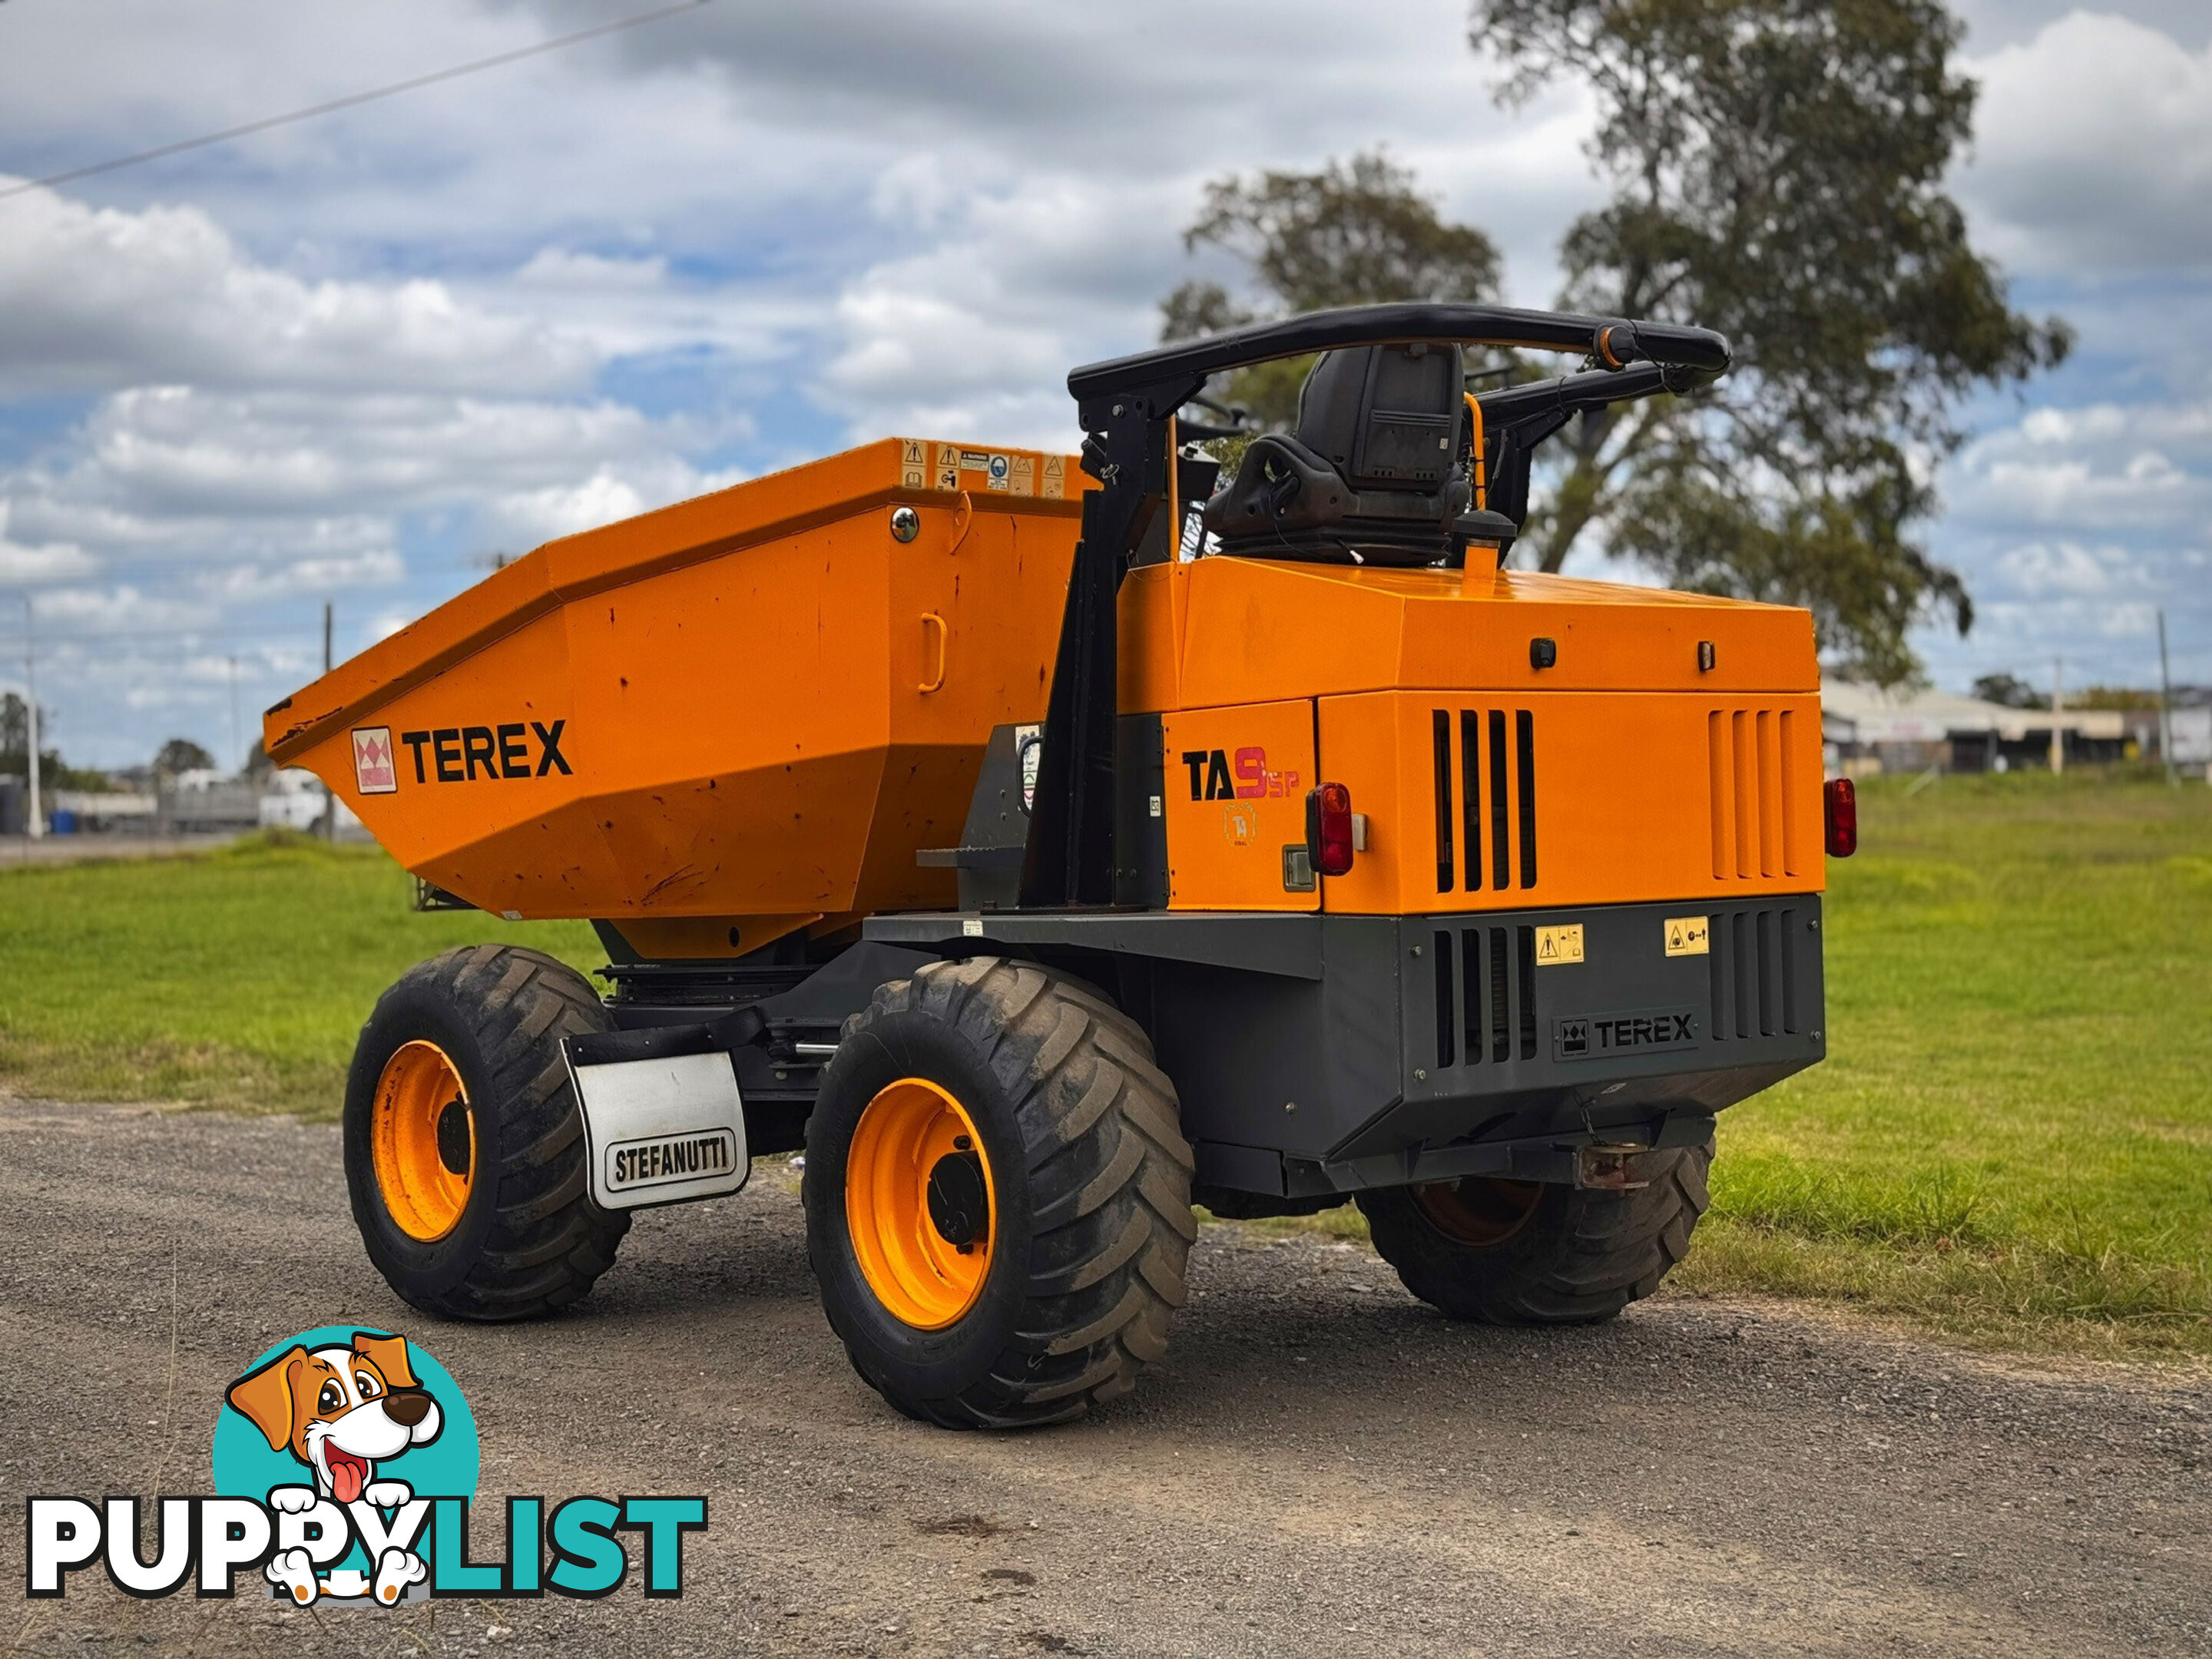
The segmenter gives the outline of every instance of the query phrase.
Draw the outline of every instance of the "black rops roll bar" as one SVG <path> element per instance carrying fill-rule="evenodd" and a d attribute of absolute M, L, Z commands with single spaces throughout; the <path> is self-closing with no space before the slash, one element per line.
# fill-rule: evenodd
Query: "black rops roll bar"
<path fill-rule="evenodd" d="M 1732 360 L 1727 339 L 1713 331 L 1672 324 L 1471 304 L 1398 303 L 1323 310 L 1077 368 L 1067 377 L 1085 433 L 1082 466 L 1104 487 L 1086 494 L 1058 647 L 1020 892 L 1023 908 L 1146 904 L 1152 898 L 1134 890 L 1134 859 L 1116 861 L 1117 598 L 1120 583 L 1158 521 L 1158 556 L 1173 561 L 1180 526 L 1162 519 L 1172 486 L 1169 421 L 1218 374 L 1287 357 L 1357 346 L 1410 343 L 1461 344 L 1578 352 L 1601 366 L 1591 371 L 1479 395 L 1486 428 L 1495 427 L 1504 476 L 1492 467 L 1492 501 L 1517 519 L 1525 507 L 1528 453 L 1576 411 L 1663 391 L 1688 392 L 1726 372 Z"/>
<path fill-rule="evenodd" d="M 1613 370 L 1639 362 L 1698 370 L 1715 377 L 1731 367 L 1729 343 L 1719 332 L 1696 327 L 1493 306 L 1408 302 L 1336 308 L 1247 327 L 1077 368 L 1066 379 L 1086 432 L 1103 432 L 1114 417 L 1110 399 L 1143 400 L 1163 416 L 1190 399 L 1213 374 L 1269 361 L 1352 346 L 1400 343 L 1470 344 L 1580 352 Z M 1162 394 L 1174 397 L 1173 404 L 1160 408 Z"/>

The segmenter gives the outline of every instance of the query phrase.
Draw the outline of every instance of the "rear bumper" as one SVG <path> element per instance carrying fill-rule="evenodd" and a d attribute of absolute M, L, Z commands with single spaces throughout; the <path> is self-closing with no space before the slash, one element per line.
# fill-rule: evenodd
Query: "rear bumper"
<path fill-rule="evenodd" d="M 1202 1185 L 1296 1198 L 1480 1172 L 1571 1179 L 1571 1147 L 1599 1141 L 1659 1146 L 1703 1140 L 1713 1115 L 1825 1055 L 1820 898 L 1803 894 L 1706 908 L 1680 902 L 1407 917 L 1018 914 L 870 919 L 866 933 L 963 953 L 1013 947 L 1109 983 L 1151 1033 L 1162 1066 L 1177 1086 Z M 1702 915 L 1709 930 L 1704 953 L 1668 954 L 1668 923 Z M 1540 958 L 1542 930 L 1580 927 L 1581 960 Z"/>
<path fill-rule="evenodd" d="M 1295 1197 L 1480 1173 L 1569 1179 L 1571 1146 L 1600 1141 L 1661 1146 L 1703 1141 L 1714 1114 L 1824 1057 L 1825 1029 L 1820 898 L 1797 896 L 1703 911 L 1679 903 L 1401 919 L 1381 922 L 1377 939 L 1340 941 L 1366 960 L 1322 976 L 1316 1029 L 1287 1046 L 1310 1066 L 1301 1092 L 1297 1072 L 1248 1054 L 1281 1093 L 1231 1117 L 1206 1105 L 1224 1085 L 1178 1031 L 1163 1048 L 1188 1103 L 1195 1082 L 1200 1109 L 1185 1118 L 1197 1142 L 1201 1182 Z M 1668 955 L 1668 926 L 1702 915 L 1708 928 L 1703 953 Z M 1581 961 L 1547 959 L 1539 948 L 1549 929 L 1581 928 Z"/>

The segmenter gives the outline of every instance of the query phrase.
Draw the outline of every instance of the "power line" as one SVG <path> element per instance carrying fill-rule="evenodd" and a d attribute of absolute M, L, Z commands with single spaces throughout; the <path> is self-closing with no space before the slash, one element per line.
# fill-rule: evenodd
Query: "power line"
<path fill-rule="evenodd" d="M 245 628 L 219 624 L 190 627 L 104 629 L 58 632 L 52 629 L 39 637 L 48 643 L 83 642 L 133 639 L 197 639 L 222 641 L 239 639 L 286 639 L 311 636 L 314 623 L 303 623 L 295 627 Z M 0 633 L 0 642 L 13 643 L 23 639 L 21 634 Z"/>
<path fill-rule="evenodd" d="M 0 187 L 0 200 L 134 166 L 327 114 L 551 52 L 587 40 L 640 27 L 711 3 L 713 0 L 684 0 L 680 3 L 593 27 L 524 47 L 292 112 L 5 187 Z"/>

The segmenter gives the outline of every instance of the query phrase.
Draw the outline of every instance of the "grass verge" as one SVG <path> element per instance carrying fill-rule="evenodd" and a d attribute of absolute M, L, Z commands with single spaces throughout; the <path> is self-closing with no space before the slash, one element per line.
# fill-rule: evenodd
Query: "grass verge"
<path fill-rule="evenodd" d="M 605 959 L 586 923 L 509 924 L 477 912 L 412 913 L 408 879 L 383 852 L 276 830 L 205 854 L 20 867 L 0 873 L 0 1089 L 61 1098 L 174 1101 L 251 1111 L 288 1110 L 323 1121 L 337 1115 L 355 1036 L 378 995 L 409 966 L 453 945 L 496 939 L 532 945 L 587 969 Z"/>

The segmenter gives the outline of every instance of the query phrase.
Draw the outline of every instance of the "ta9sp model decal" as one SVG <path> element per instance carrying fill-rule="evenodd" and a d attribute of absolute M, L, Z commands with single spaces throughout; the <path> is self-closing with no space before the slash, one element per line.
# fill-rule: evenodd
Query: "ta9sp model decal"
<path fill-rule="evenodd" d="M 1171 909 L 1311 910 L 1319 906 L 1318 884 L 1286 864 L 1285 848 L 1305 845 L 1306 796 L 1316 775 L 1313 706 L 1309 700 L 1168 712 L 1161 717 L 1164 823 Z"/>
<path fill-rule="evenodd" d="M 1281 799 L 1297 793 L 1301 774 L 1296 769 L 1270 768 L 1265 746 L 1252 745 L 1236 748 L 1232 764 L 1230 750 L 1224 749 L 1185 750 L 1179 757 L 1188 775 L 1190 800 Z"/>

